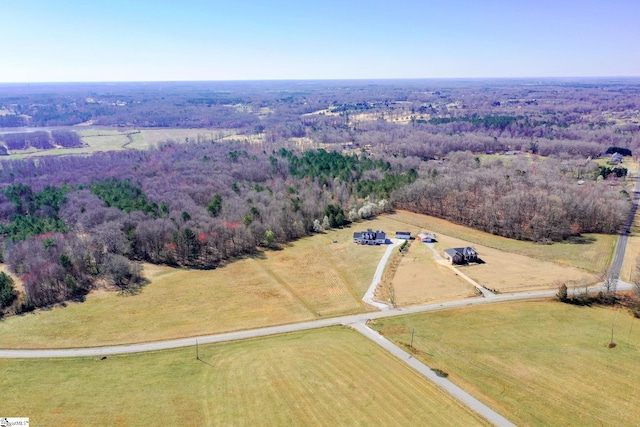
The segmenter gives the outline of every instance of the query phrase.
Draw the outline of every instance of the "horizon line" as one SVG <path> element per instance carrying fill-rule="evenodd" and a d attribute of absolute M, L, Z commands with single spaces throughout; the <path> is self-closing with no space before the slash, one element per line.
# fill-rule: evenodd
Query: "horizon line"
<path fill-rule="evenodd" d="M 502 76 L 498 77 L 494 76 L 476 77 L 374 77 L 352 78 L 286 78 L 264 79 L 219 79 L 203 80 L 199 79 L 169 80 L 97 80 L 41 81 L 0 81 L 0 85 L 56 84 L 101 84 L 154 83 L 215 83 L 270 82 L 339 82 L 350 81 L 354 82 L 375 81 L 420 81 L 437 80 L 462 81 L 501 80 L 598 80 L 625 79 L 640 79 L 640 75 L 604 75 L 600 76 Z"/>

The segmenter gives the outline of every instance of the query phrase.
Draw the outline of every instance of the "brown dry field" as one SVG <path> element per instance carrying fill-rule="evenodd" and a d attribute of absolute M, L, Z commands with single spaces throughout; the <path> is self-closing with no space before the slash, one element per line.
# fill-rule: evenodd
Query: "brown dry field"
<path fill-rule="evenodd" d="M 636 265 L 640 259 L 640 219 L 638 214 L 636 214 L 631 234 L 629 237 L 626 250 L 623 265 L 620 274 L 620 279 L 633 283 L 636 279 Z M 633 171 L 632 177 L 636 177 L 639 172 L 640 164 L 639 162 L 625 162 L 624 166 Z M 631 192 L 631 188 L 627 191 Z"/>
<path fill-rule="evenodd" d="M 331 231 L 301 239 L 280 250 L 262 252 L 258 256 L 239 260 L 214 270 L 186 270 L 145 264 L 145 275 L 151 280 L 138 294 L 125 296 L 111 290 L 90 293 L 83 303 L 72 302 L 20 316 L 10 316 L 0 321 L 0 348 L 50 348 L 110 345 L 171 339 L 298 322 L 367 311 L 371 308 L 360 301 L 370 284 L 379 261 L 386 248 L 382 246 L 370 247 L 354 245 L 352 241 L 352 231 L 369 228 L 390 229 L 397 223 L 383 217 L 355 224 L 352 228 Z"/>
<path fill-rule="evenodd" d="M 482 286 L 502 292 L 515 292 L 549 288 L 553 286 L 555 281 L 560 281 L 566 283 L 568 287 L 583 285 L 594 283 L 598 280 L 598 276 L 583 270 L 573 267 L 540 260 L 479 245 L 440 234 L 435 248 L 442 254 L 446 248 L 456 247 L 473 246 L 479 253 L 484 264 L 472 264 L 468 266 L 459 266 L 458 269 Z"/>
<path fill-rule="evenodd" d="M 450 222 L 439 218 L 399 210 L 387 217 L 403 223 L 414 225 L 437 234 L 456 238 L 470 243 L 474 246 L 483 246 L 540 260 L 562 265 L 577 267 L 595 273 L 599 273 L 606 270 L 610 263 L 617 240 L 617 235 L 591 234 L 585 234 L 580 238 L 576 238 L 550 245 L 542 245 L 527 241 L 521 241 L 494 235 Z"/>
<path fill-rule="evenodd" d="M 401 260 L 399 266 L 393 278 L 392 283 L 396 305 L 403 306 L 464 298 L 476 296 L 475 288 L 470 284 L 455 274 L 451 269 L 436 262 L 432 251 L 423 243 L 413 240 L 410 247 Z"/>
<path fill-rule="evenodd" d="M 623 265 L 621 269 L 620 278 L 625 281 L 633 283 L 636 278 L 636 265 L 640 258 L 640 218 L 636 215 L 631 234 L 629 237 L 625 254 Z"/>
<path fill-rule="evenodd" d="M 361 300 L 371 281 L 386 246 L 359 246 L 352 243 L 352 232 L 369 228 L 386 230 L 393 238 L 395 230 L 410 231 L 414 235 L 423 230 L 438 231 L 418 225 L 435 223 L 431 217 L 398 213 L 354 224 L 351 228 L 335 230 L 301 239 L 279 250 L 262 252 L 258 256 L 239 260 L 214 270 L 184 270 L 146 264 L 145 271 L 150 281 L 138 294 L 127 296 L 105 291 L 90 293 L 84 303 L 72 303 L 20 316 L 9 316 L 0 322 L 0 348 L 47 348 L 109 345 L 153 341 L 218 333 L 362 312 L 370 310 Z M 595 281 L 596 277 L 584 270 L 507 251 L 503 251 L 440 234 L 436 246 L 440 253 L 447 247 L 473 244 L 487 264 L 463 267 L 461 271 L 485 286 L 503 291 L 515 291 L 552 287 L 555 280 L 563 280 L 570 284 L 579 281 Z M 402 260 L 392 280 L 397 305 L 407 305 L 446 300 L 472 295 L 475 290 L 444 266 L 438 265 L 423 244 L 414 241 L 409 252 Z M 464 233 L 473 237 L 475 230 L 463 229 Z M 126 319 L 127 327 L 122 328 L 122 319 Z M 521 245 L 527 242 L 517 242 L 512 245 Z"/>

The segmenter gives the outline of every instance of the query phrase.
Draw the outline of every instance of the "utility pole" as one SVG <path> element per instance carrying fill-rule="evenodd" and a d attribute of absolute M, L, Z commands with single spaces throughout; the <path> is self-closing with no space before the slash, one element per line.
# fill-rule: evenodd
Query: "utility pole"
<path fill-rule="evenodd" d="M 412 332 L 411 339 L 410 348 L 414 349 L 413 348 L 413 342 L 415 330 L 415 328 L 412 328 Z"/>
<path fill-rule="evenodd" d="M 199 357 L 199 350 L 198 341 L 196 337 L 196 359 L 199 360 L 200 360 Z"/>
<path fill-rule="evenodd" d="M 615 325 L 619 312 L 619 307 L 612 323 L 611 332 L 611 339 L 609 345 L 610 349 L 611 348 L 615 346 L 614 340 L 613 342 L 614 330 Z"/>

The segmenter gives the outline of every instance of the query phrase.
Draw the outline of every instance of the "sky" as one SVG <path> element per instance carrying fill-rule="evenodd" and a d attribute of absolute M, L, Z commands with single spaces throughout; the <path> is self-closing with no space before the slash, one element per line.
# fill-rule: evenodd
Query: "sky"
<path fill-rule="evenodd" d="M 151 81 L 336 79 L 555 77 L 640 76 L 640 0 L 367 0 L 280 0 L 245 1 L 163 0 L 0 0 L 0 82 Z"/>

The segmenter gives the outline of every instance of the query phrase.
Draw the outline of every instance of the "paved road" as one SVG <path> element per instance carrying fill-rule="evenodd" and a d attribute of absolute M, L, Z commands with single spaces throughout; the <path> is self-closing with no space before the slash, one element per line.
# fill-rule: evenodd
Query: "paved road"
<path fill-rule="evenodd" d="M 475 298 L 379 311 L 291 324 L 197 337 L 128 345 L 86 348 L 39 350 L 0 350 L 0 358 L 57 358 L 87 356 L 100 356 L 143 352 L 192 346 L 196 346 L 196 339 L 199 344 L 215 343 L 260 337 L 337 325 L 347 325 L 372 319 L 395 316 L 482 304 L 551 297 L 555 295 L 557 291 L 552 290 L 507 294 L 499 294 L 492 298 Z M 619 281 L 618 290 L 632 290 L 634 285 Z M 595 292 L 602 290 L 601 286 L 589 288 Z"/>
<path fill-rule="evenodd" d="M 410 354 L 404 351 L 375 331 L 369 328 L 362 322 L 357 322 L 349 325 L 366 337 L 370 339 L 392 354 L 451 395 L 495 425 L 501 427 L 516 427 L 514 424 L 447 379 L 439 376 L 426 365 L 415 358 Z"/>
<path fill-rule="evenodd" d="M 374 300 L 374 294 L 377 287 L 382 280 L 382 276 L 387 262 L 393 251 L 401 242 L 396 239 L 392 239 L 392 244 L 388 246 L 379 263 L 376 270 L 371 284 L 362 299 L 365 303 L 375 307 L 381 310 L 387 310 L 391 309 L 391 306 L 382 302 Z"/>
<path fill-rule="evenodd" d="M 615 279 L 619 278 L 625 254 L 629 236 L 629 234 L 633 225 L 636 213 L 638 209 L 638 204 L 640 200 L 640 173 L 636 178 L 634 191 L 633 192 L 633 202 L 631 210 L 622 231 L 619 236 L 611 265 L 608 273 L 609 277 Z"/>
<path fill-rule="evenodd" d="M 367 327 L 365 323 L 371 319 L 396 316 L 473 305 L 549 297 L 555 296 L 556 291 L 543 291 L 496 295 L 490 298 L 483 297 L 395 309 L 389 307 L 385 310 L 369 313 L 323 319 L 306 322 L 198 337 L 130 345 L 89 348 L 40 350 L 0 350 L 0 358 L 54 358 L 100 356 L 161 350 L 245 339 L 319 328 L 336 325 L 348 325 L 380 345 L 460 401 L 497 426 L 515 426 L 511 422 L 451 382 L 436 375 L 430 368 Z M 618 280 L 618 290 L 632 290 L 634 285 Z M 602 286 L 589 288 L 594 292 L 602 290 Z M 386 260 L 394 247 L 390 247 L 385 254 Z"/>

